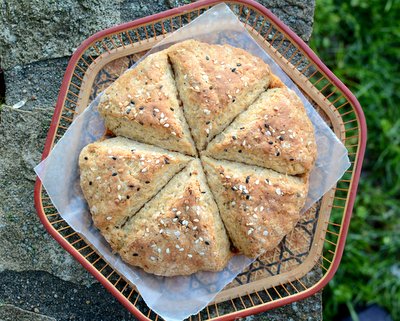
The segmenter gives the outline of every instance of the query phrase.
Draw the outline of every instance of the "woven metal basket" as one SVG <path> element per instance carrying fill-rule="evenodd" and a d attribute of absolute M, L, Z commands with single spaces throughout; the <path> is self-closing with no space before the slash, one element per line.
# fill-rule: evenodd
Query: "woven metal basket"
<path fill-rule="evenodd" d="M 361 107 L 350 91 L 340 82 L 303 41 L 268 10 L 253 0 L 225 1 L 255 39 L 292 79 L 303 92 L 348 150 L 351 166 L 333 189 L 326 193 L 321 200 L 305 213 L 293 232 L 285 237 L 279 246 L 258 259 L 217 295 L 214 301 L 196 316 L 192 316 L 189 320 L 214 320 L 231 319 L 257 313 L 299 300 L 311 295 L 323 288 L 333 276 L 340 262 L 344 247 L 364 155 L 366 139 L 366 125 Z M 78 114 L 84 110 L 97 94 L 107 87 L 138 59 L 168 34 L 180 28 L 220 1 L 211 0 L 197 2 L 124 24 L 102 31 L 85 40 L 71 58 L 64 77 L 42 157 L 46 158 L 54 145 L 63 135 Z M 160 317 L 148 308 L 135 287 L 129 283 L 80 235 L 61 218 L 38 179 L 35 186 L 35 204 L 39 217 L 50 234 L 111 292 L 125 307 L 142 320 L 156 320 Z M 316 281 L 311 282 L 302 278 L 315 266 L 321 271 Z"/>

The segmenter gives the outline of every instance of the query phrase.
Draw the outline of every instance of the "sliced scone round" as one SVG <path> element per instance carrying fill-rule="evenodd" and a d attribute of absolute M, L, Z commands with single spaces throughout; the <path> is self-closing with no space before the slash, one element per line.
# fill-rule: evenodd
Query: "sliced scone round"
<path fill-rule="evenodd" d="M 282 239 L 286 235 L 294 228 L 300 217 L 300 210 L 304 205 L 308 190 L 308 183 L 307 178 L 301 178 L 293 176 L 287 176 L 267 169 L 225 161 L 217 160 L 207 157 L 202 157 L 203 163 L 211 190 L 217 202 L 221 216 L 231 240 L 236 248 L 248 257 L 254 258 L 276 247 Z"/>
<path fill-rule="evenodd" d="M 80 183 L 84 196 L 88 203 L 94 223 L 114 249 L 120 248 L 120 227 L 131 217 L 149 200 L 178 172 L 184 168 L 191 158 L 180 154 L 168 151 L 155 147 L 135 142 L 125 138 L 117 137 L 87 145 L 82 151 L 79 158 L 80 176 Z"/>
<path fill-rule="evenodd" d="M 141 267 L 146 271 L 154 274 L 166 276 L 187 275 L 200 271 L 218 271 L 224 268 L 231 256 L 229 240 L 218 212 L 217 206 L 207 185 L 205 177 L 199 160 L 193 160 L 183 171 L 178 174 L 150 201 L 134 216 L 124 228 L 126 234 L 124 245 L 119 252 L 123 260 L 135 266 Z"/>
<path fill-rule="evenodd" d="M 137 140 L 141 142 L 150 144 L 191 155 L 195 155 L 196 151 L 188 126 L 184 117 L 182 108 L 179 104 L 178 95 L 172 70 L 166 52 L 162 51 L 147 57 L 134 68 L 126 72 L 104 91 L 98 109 L 105 122 L 108 129 L 118 136 L 123 136 Z"/>
<path fill-rule="evenodd" d="M 212 45 L 192 40 L 188 40 L 172 46 L 167 50 L 175 73 L 175 78 L 187 121 L 198 149 L 203 150 L 208 142 L 217 134 L 221 132 L 234 118 L 238 114 L 249 106 L 268 85 L 270 80 L 270 67 L 260 59 L 241 49 L 226 45 Z"/>
<path fill-rule="evenodd" d="M 231 160 L 264 167 L 288 174 L 295 175 L 306 173 L 312 169 L 316 158 L 316 145 L 313 126 L 306 113 L 304 106 L 298 96 L 291 90 L 285 87 L 272 89 L 265 92 L 244 112 L 235 119 L 230 126 L 209 143 L 206 154 L 214 158 Z"/>

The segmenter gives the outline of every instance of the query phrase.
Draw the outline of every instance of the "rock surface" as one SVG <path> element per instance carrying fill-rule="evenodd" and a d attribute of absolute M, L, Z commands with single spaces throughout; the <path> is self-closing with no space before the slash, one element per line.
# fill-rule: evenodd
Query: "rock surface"
<path fill-rule="evenodd" d="M 30 110 L 44 106 L 53 108 L 56 102 L 63 76 L 68 63 L 68 58 L 66 57 L 59 58 L 44 60 L 24 65 L 19 65 L 11 68 L 5 71 L 5 80 L 7 85 L 6 98 L 6 104 L 13 105 L 23 100 L 26 102 L 22 110 Z"/>
<path fill-rule="evenodd" d="M 116 24 L 120 22 L 119 1 L 97 0 L 66 0 L 62 1 L 46 0 L 22 0 L 18 1 L 6 0 L 1 4 L 0 47 L 0 55 L 3 69 L 8 69 L 15 66 L 44 59 L 69 56 L 80 43 L 91 34 Z"/>
<path fill-rule="evenodd" d="M 0 321 L 16 321 L 14 320 L 21 321 L 57 321 L 54 318 L 42 315 L 40 313 L 27 311 L 19 308 L 15 306 L 7 304 L 1 304 L 0 307 Z M 35 311 L 40 311 L 36 308 L 37 310 Z"/>
<path fill-rule="evenodd" d="M 0 193 L 0 320 L 98 320 L 136 320 L 101 285 L 52 239 L 38 220 L 33 204 L 33 189 L 35 177 L 33 167 L 39 162 L 44 142 L 64 72 L 71 53 L 82 41 L 95 32 L 110 26 L 159 12 L 190 2 L 189 0 L 118 0 L 114 1 L 100 0 L 33 1 L 23 0 L 17 1 L 5 0 L 0 3 L 0 65 L 4 69 L 6 78 L 6 104 L 11 105 L 26 99 L 25 105 L 18 110 L 0 105 L 0 183 L 2 187 Z M 305 40 L 309 39 L 312 31 L 314 0 L 262 0 L 261 2 Z M 321 295 L 317 294 L 309 299 L 249 318 L 246 320 L 321 320 Z M 308 274 L 304 282 L 314 282 L 319 276 L 317 270 Z"/>
<path fill-rule="evenodd" d="M 37 108 L 33 111 L 16 110 L 8 107 L 3 107 L 1 111 L 0 136 L 0 186 L 6 187 L 0 189 L 0 272 L 7 269 L 16 271 L 31 270 L 42 270 L 53 274 L 65 280 L 87 284 L 93 283 L 94 279 L 65 251 L 58 244 L 45 230 L 38 218 L 33 203 L 33 190 L 36 177 L 33 168 L 39 162 L 52 113 L 52 109 L 41 109 Z M 1 286 L 2 278 L 0 273 L 0 288 Z"/>
<path fill-rule="evenodd" d="M 135 0 L 118 0 L 114 1 L 102 0 L 91 1 L 87 0 L 46 1 L 36 0 L 22 0 L 18 1 L 4 0 L 0 5 L 0 58 L 2 68 L 6 70 L 16 66 L 40 60 L 69 56 L 80 43 L 90 35 L 108 27 L 173 8 L 191 2 L 187 0 L 157 0 L 153 1 Z M 260 2 L 275 14 L 306 41 L 311 37 L 315 0 L 265 0 Z"/>

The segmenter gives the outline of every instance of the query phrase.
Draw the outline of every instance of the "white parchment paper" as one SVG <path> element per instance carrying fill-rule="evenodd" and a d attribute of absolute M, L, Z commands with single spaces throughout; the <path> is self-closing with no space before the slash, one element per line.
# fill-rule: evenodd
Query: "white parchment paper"
<path fill-rule="evenodd" d="M 78 116 L 45 160 L 34 168 L 57 210 L 73 229 L 82 234 L 104 257 L 109 263 L 136 286 L 149 307 L 168 321 L 181 320 L 200 311 L 230 282 L 253 261 L 243 256 L 235 256 L 226 268 L 219 273 L 201 272 L 185 277 L 160 277 L 149 274 L 138 268 L 125 264 L 118 255 L 112 254 L 110 247 L 93 224 L 87 205 L 79 185 L 78 156 L 84 146 L 102 137 L 105 129 L 104 124 L 97 110 L 100 94 L 80 116 Z M 308 114 L 314 126 L 318 152 L 317 163 L 310 176 L 310 188 L 304 211 L 320 198 L 339 180 L 350 165 L 346 149 L 302 94 L 298 88 L 273 60 L 254 40 L 232 12 L 224 3 L 212 8 L 186 26 L 176 31 L 151 50 L 148 54 L 161 50 L 175 43 L 188 39 L 196 39 L 213 44 L 228 44 L 242 48 L 261 58 L 270 65 L 272 70 L 286 85 L 297 93 L 305 105 Z"/>

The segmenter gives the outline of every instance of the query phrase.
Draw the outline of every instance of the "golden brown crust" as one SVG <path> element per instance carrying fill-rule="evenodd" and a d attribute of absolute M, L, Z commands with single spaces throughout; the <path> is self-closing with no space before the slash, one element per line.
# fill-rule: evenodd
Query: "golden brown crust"
<path fill-rule="evenodd" d="M 185 114 L 198 149 L 202 150 L 211 139 L 230 123 L 235 116 L 250 105 L 269 83 L 270 68 L 260 58 L 253 56 L 244 50 L 226 45 L 212 45 L 192 40 L 188 40 L 168 48 L 168 54 L 174 69 L 177 86 L 184 108 Z"/>
<path fill-rule="evenodd" d="M 115 249 L 119 248 L 120 227 L 132 216 L 180 170 L 186 165 L 190 158 L 182 155 L 131 141 L 127 139 L 118 137 L 103 141 L 90 144 L 83 149 L 80 155 L 79 162 L 81 178 L 80 182 L 82 190 L 87 201 L 95 224 Z"/>
<path fill-rule="evenodd" d="M 269 84 L 268 88 L 272 89 L 275 88 L 284 88 L 286 87 L 284 83 L 282 82 L 280 78 L 275 75 L 276 74 L 271 73 L 271 77 L 270 84 Z"/>
<path fill-rule="evenodd" d="M 126 237 L 125 244 L 120 253 L 123 259 L 130 264 L 141 267 L 146 271 L 154 274 L 167 276 L 182 275 L 188 275 L 201 270 L 206 271 L 218 271 L 224 268 L 231 256 L 228 238 L 221 220 L 218 214 L 218 210 L 205 180 L 199 160 L 193 160 L 187 168 L 172 179 L 163 190 L 140 211 L 129 223 L 126 229 Z"/>
<path fill-rule="evenodd" d="M 123 136 L 162 147 L 166 145 L 171 149 L 195 156 L 195 149 L 192 139 L 177 98 L 177 92 L 171 69 L 166 52 L 162 51 L 151 55 L 141 62 L 133 69 L 127 71 L 121 76 L 108 88 L 104 92 L 98 107 L 100 114 L 104 117 L 107 128 L 117 135 Z"/>
<path fill-rule="evenodd" d="M 315 161 L 316 151 L 313 128 L 298 97 L 283 84 L 262 60 L 240 49 L 229 46 L 211 45 L 193 40 L 189 40 L 147 57 L 136 68 L 125 73 L 104 93 L 98 108 L 108 128 L 115 134 L 151 144 L 147 145 L 119 137 L 88 145 L 80 154 L 81 186 L 90 208 L 94 222 L 114 250 L 120 253 L 123 260 L 148 272 L 164 276 L 187 275 L 200 271 L 221 271 L 232 256 L 227 230 L 234 245 L 245 255 L 254 258 L 278 245 L 282 238 L 293 229 L 298 220 L 308 189 L 308 175 Z M 201 154 L 203 164 L 207 173 L 208 183 L 199 160 L 158 148 L 153 145 L 191 155 L 197 155 L 191 133 Z M 303 174 L 301 177 L 283 175 L 267 168 L 291 175 Z M 231 159 L 237 163 L 214 159 L 206 156 L 222 159 Z M 262 166 L 251 166 L 244 163 Z"/>
<path fill-rule="evenodd" d="M 313 168 L 316 157 L 316 145 L 313 126 L 307 115 L 302 102 L 294 92 L 286 88 L 275 88 L 263 93 L 249 109 L 238 116 L 231 125 L 208 145 L 207 154 L 215 158 L 242 162 L 273 169 L 279 172 L 294 175 L 306 173 Z"/>
<path fill-rule="evenodd" d="M 217 201 L 221 215 L 231 240 L 238 249 L 247 256 L 254 258 L 278 245 L 282 238 L 294 228 L 300 217 L 300 210 L 304 205 L 308 188 L 308 177 L 300 178 L 283 175 L 266 169 L 224 161 L 218 161 L 204 156 L 203 161 L 211 189 Z"/>

